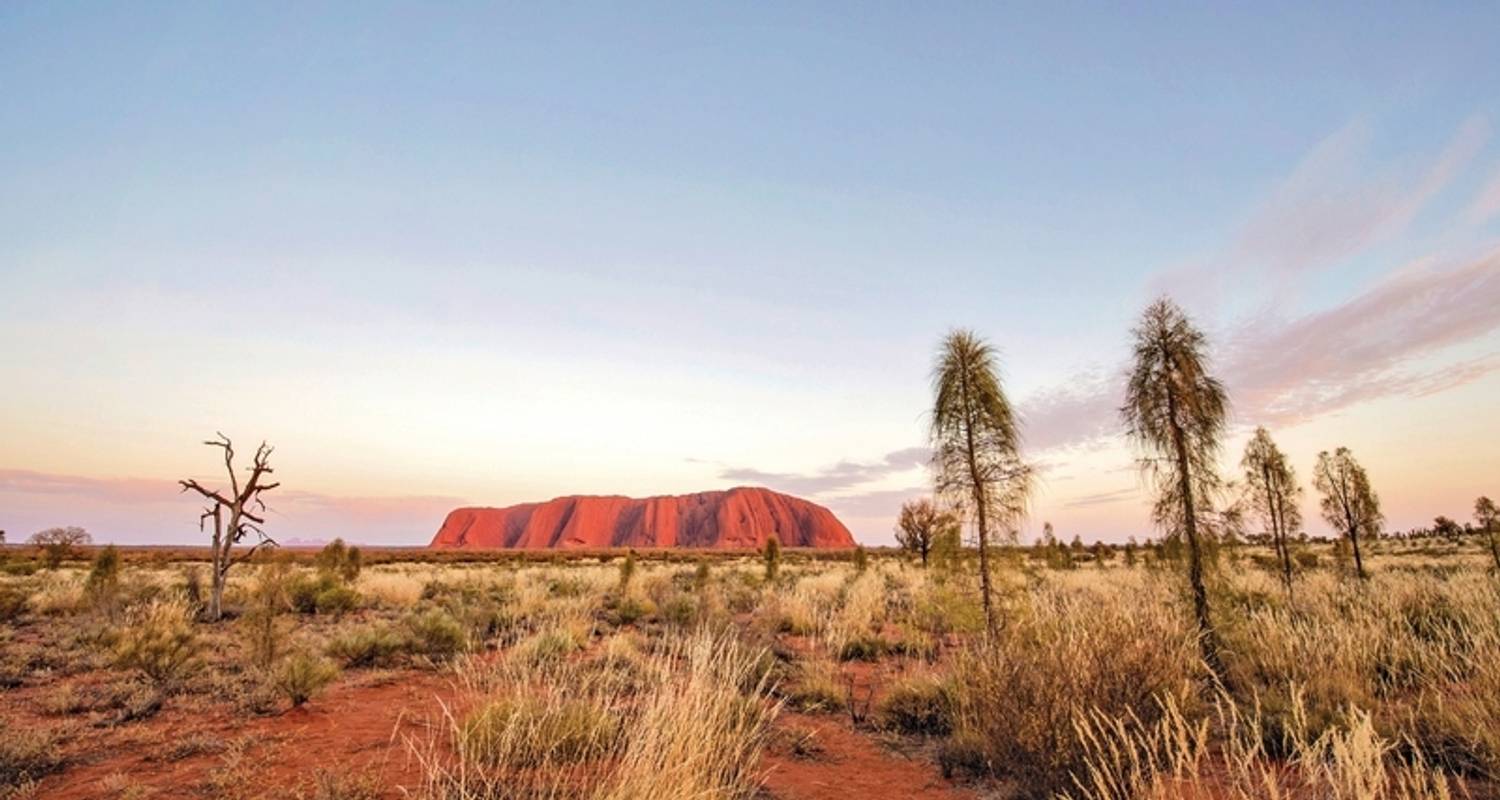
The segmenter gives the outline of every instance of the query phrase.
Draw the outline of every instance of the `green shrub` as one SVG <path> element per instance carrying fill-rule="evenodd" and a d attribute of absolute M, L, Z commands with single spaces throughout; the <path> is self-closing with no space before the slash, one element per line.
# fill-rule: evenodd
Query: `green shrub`
<path fill-rule="evenodd" d="M 354 581 L 362 571 L 363 559 L 360 549 L 355 546 L 347 546 L 341 538 L 335 538 L 322 549 L 315 558 L 314 563 L 320 575 L 346 583 Z"/>
<path fill-rule="evenodd" d="M 316 610 L 318 614 L 331 614 L 336 616 L 344 614 L 357 608 L 360 600 L 358 592 L 346 585 L 339 584 L 322 589 L 316 596 Z"/>
<path fill-rule="evenodd" d="M 276 689 L 288 698 L 294 707 L 300 707 L 338 677 L 338 668 L 331 662 L 304 652 L 298 652 L 289 656 L 282 662 L 275 675 L 274 682 Z"/>
<path fill-rule="evenodd" d="M 37 561 L 27 560 L 20 560 L 16 561 L 8 561 L 0 562 L 0 574 L 12 576 L 29 576 L 35 574 L 39 567 Z"/>
<path fill-rule="evenodd" d="M 612 620 L 617 624 L 632 624 L 654 613 L 655 609 L 649 601 L 630 595 L 616 599 L 612 611 Z"/>
<path fill-rule="evenodd" d="M 287 598 L 291 607 L 299 613 L 340 615 L 358 607 L 360 598 L 357 592 L 332 574 L 321 573 L 316 577 L 301 575 L 290 580 L 287 587 Z"/>
<path fill-rule="evenodd" d="M 438 660 L 446 659 L 463 650 L 467 643 L 465 631 L 460 622 L 443 609 L 433 608 L 422 612 L 410 614 L 403 620 L 408 636 L 409 645 L 413 652 Z"/>
<path fill-rule="evenodd" d="M 766 541 L 763 552 L 764 572 L 765 582 L 770 583 L 775 581 L 779 572 L 781 560 L 781 549 L 779 541 L 775 535 L 770 535 Z"/>
<path fill-rule="evenodd" d="M 516 646 L 513 655 L 525 663 L 535 666 L 561 661 L 581 649 L 581 642 L 572 632 L 559 626 L 553 626 L 534 634 Z"/>
<path fill-rule="evenodd" d="M 952 689 L 946 684 L 928 675 L 906 679 L 896 684 L 878 703 L 876 709 L 876 722 L 883 728 L 911 734 L 944 735 L 951 731 L 953 719 Z"/>
<path fill-rule="evenodd" d="M 284 634 L 278 615 L 264 608 L 253 607 L 242 616 L 238 623 L 252 664 L 262 668 L 269 668 L 279 656 Z"/>
<path fill-rule="evenodd" d="M 619 573 L 618 590 L 622 595 L 626 592 L 637 568 L 635 551 L 632 549 L 627 552 L 626 558 L 622 562 L 619 568 Z"/>
<path fill-rule="evenodd" d="M 330 640 L 326 649 L 327 654 L 343 662 L 345 666 L 350 668 L 379 666 L 387 663 L 404 648 L 405 643 L 397 633 L 385 627 L 365 626 L 344 633 Z"/>
<path fill-rule="evenodd" d="M 136 612 L 120 631 L 115 650 L 115 659 L 118 666 L 128 669 L 137 669 L 158 684 L 170 683 L 198 667 L 199 640 L 183 604 L 158 601 Z"/>
<path fill-rule="evenodd" d="M 100 550 L 95 557 L 85 583 L 85 595 L 94 609 L 112 616 L 118 609 L 119 597 L 120 556 L 114 545 L 110 544 Z"/>
<path fill-rule="evenodd" d="M 346 551 L 345 558 L 340 570 L 340 574 L 344 581 L 351 583 L 359 577 L 363 567 L 363 555 L 359 547 L 351 546 Z"/>
<path fill-rule="evenodd" d="M 699 615 L 699 605 L 693 597 L 679 594 L 668 599 L 661 609 L 660 613 L 663 620 L 677 627 L 689 627 L 695 624 Z"/>

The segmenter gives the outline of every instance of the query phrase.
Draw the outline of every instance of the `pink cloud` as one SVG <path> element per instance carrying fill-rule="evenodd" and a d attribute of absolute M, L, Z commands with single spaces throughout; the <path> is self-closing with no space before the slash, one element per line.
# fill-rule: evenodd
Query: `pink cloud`
<path fill-rule="evenodd" d="M 1427 394 L 1477 379 L 1497 368 L 1496 359 L 1485 358 L 1436 369 L 1411 368 L 1412 363 L 1449 347 L 1489 334 L 1500 326 L 1500 250 L 1451 269 L 1418 268 L 1403 270 L 1342 305 L 1289 320 L 1259 319 L 1243 328 L 1229 340 L 1223 372 L 1242 417 L 1292 423 L 1370 399 L 1398 394 Z"/>
<path fill-rule="evenodd" d="M 126 543 L 201 543 L 197 525 L 199 500 L 180 493 L 174 481 L 134 478 L 97 478 L 0 468 L 0 529 L 6 530 L 9 541 L 21 541 L 36 530 L 56 525 L 83 525 L 99 540 Z M 319 540 L 341 536 L 348 540 L 376 544 L 425 544 L 450 509 L 466 503 L 460 498 L 441 496 L 343 496 L 280 488 L 266 495 L 269 509 L 267 531 L 277 539 Z"/>
<path fill-rule="evenodd" d="M 1469 206 L 1466 212 L 1466 220 L 1473 225 L 1483 225 L 1500 215 L 1500 166 L 1496 166 L 1486 184 L 1482 187 Z"/>

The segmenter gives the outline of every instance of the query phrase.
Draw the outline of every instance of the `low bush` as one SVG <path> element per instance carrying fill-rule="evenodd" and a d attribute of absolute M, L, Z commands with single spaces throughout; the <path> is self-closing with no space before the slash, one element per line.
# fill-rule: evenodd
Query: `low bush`
<path fill-rule="evenodd" d="M 348 668 L 373 667 L 387 664 L 406 647 L 407 643 L 396 632 L 385 626 L 363 626 L 336 636 L 328 642 L 326 650 L 328 655 L 340 661 Z"/>
<path fill-rule="evenodd" d="M 340 615 L 359 607 L 359 593 L 335 575 L 321 572 L 318 576 L 301 575 L 291 580 L 287 589 L 288 601 L 293 609 L 302 614 L 325 614 Z"/>
<path fill-rule="evenodd" d="M 845 689 L 836 666 L 826 659 L 808 659 L 796 663 L 792 670 L 790 680 L 777 689 L 789 706 L 800 711 L 813 713 L 822 712 L 835 712 L 843 710 L 846 704 Z"/>
<path fill-rule="evenodd" d="M 681 594 L 671 596 L 661 607 L 660 612 L 661 619 L 671 625 L 681 628 L 687 628 L 693 626 L 699 620 L 699 604 L 695 598 Z"/>
<path fill-rule="evenodd" d="M 656 607 L 648 600 L 631 595 L 626 595 L 616 599 L 608 610 L 608 617 L 610 622 L 620 625 L 626 625 L 633 624 L 656 613 Z"/>
<path fill-rule="evenodd" d="M 532 666 L 539 666 L 560 661 L 581 649 L 583 643 L 580 636 L 574 631 L 560 625 L 554 625 L 536 633 L 519 643 L 512 652 L 512 657 Z"/>
<path fill-rule="evenodd" d="M 84 586 L 85 596 L 95 611 L 112 616 L 118 611 L 120 596 L 120 558 L 118 550 L 111 544 L 101 549 L 94 558 Z"/>
<path fill-rule="evenodd" d="M 413 653 L 424 655 L 435 660 L 447 659 L 463 650 L 467 643 L 464 628 L 451 614 L 441 609 L 433 608 L 407 615 L 403 621 L 408 637 L 409 646 Z"/>
<path fill-rule="evenodd" d="M 953 721 L 953 690 L 950 684 L 930 676 L 907 677 L 894 685 L 878 703 L 876 709 L 876 722 L 882 728 L 910 734 L 941 735 L 951 732 Z"/>
<path fill-rule="evenodd" d="M 159 685 L 172 683 L 194 670 L 200 663 L 198 657 L 199 641 L 185 605 L 179 602 L 157 601 L 137 610 L 120 630 L 115 650 L 115 659 L 118 666 L 128 669 L 137 669 Z"/>
<path fill-rule="evenodd" d="M 279 615 L 265 608 L 253 607 L 239 619 L 238 625 L 252 664 L 262 668 L 269 668 L 276 660 L 280 654 L 285 631 L 279 621 Z"/>
<path fill-rule="evenodd" d="M 0 585 L 0 622 L 9 622 L 19 618 L 28 608 L 28 593 L 15 585 Z"/>
<path fill-rule="evenodd" d="M 294 707 L 300 707 L 334 680 L 339 674 L 336 666 L 328 661 L 305 652 L 295 652 L 281 662 L 274 676 L 274 684 L 278 691 L 290 700 Z"/>

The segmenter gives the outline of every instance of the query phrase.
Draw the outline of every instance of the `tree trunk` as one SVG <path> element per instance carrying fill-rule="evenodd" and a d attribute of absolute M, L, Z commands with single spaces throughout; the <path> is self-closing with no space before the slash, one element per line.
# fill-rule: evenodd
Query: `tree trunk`
<path fill-rule="evenodd" d="M 223 558 L 223 549 L 222 542 L 224 537 L 219 509 L 215 508 L 214 515 L 215 531 L 212 542 L 212 566 L 210 602 L 208 613 L 209 621 L 218 621 L 222 614 L 222 597 L 224 589 L 225 571 L 222 564 Z"/>
<path fill-rule="evenodd" d="M 1199 640 L 1204 660 L 1221 684 L 1228 687 L 1228 677 L 1221 658 L 1219 644 L 1211 619 L 1206 588 L 1204 581 L 1201 546 L 1198 535 L 1187 452 L 1183 432 L 1177 418 L 1175 396 L 1168 391 L 1168 403 L 1178 470 L 1179 484 L 1183 505 L 1183 531 L 1189 547 L 1189 578 L 1193 599 L 1195 615 L 1200 632 Z"/>
<path fill-rule="evenodd" d="M 1340 465 L 1339 482 L 1335 485 L 1339 492 L 1339 499 L 1343 510 L 1345 514 L 1347 535 L 1350 541 L 1356 568 L 1356 577 L 1364 581 L 1367 577 L 1362 564 L 1362 556 L 1359 545 L 1359 524 L 1353 509 L 1353 500 L 1347 475 L 1348 469 L 1347 465 Z"/>
<path fill-rule="evenodd" d="M 1368 575 L 1364 569 L 1362 562 L 1362 557 L 1359 540 L 1357 523 L 1351 530 L 1351 541 L 1356 570 L 1356 574 L 1359 579 L 1364 580 L 1368 579 Z"/>
<path fill-rule="evenodd" d="M 1486 530 L 1488 537 L 1491 551 L 1497 573 L 1500 574 L 1500 541 L 1497 541 L 1493 523 L 1486 523 Z"/>
<path fill-rule="evenodd" d="M 987 495 L 977 461 L 975 450 L 973 413 L 970 404 L 968 367 L 966 363 L 962 377 L 965 418 L 966 453 L 976 509 L 982 601 L 988 634 L 993 640 L 999 631 L 993 607 L 988 555 Z"/>

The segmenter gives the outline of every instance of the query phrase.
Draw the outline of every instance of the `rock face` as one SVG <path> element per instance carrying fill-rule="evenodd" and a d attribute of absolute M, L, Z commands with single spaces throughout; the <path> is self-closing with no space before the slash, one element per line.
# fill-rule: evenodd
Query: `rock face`
<path fill-rule="evenodd" d="M 429 546 L 435 548 L 533 548 L 586 549 L 616 547 L 760 548 L 772 534 L 786 547 L 847 548 L 856 545 L 849 531 L 828 509 L 810 502 L 762 488 L 742 487 L 724 491 L 635 499 L 617 496 L 572 496 L 503 508 L 471 507 L 451 511 Z"/>

